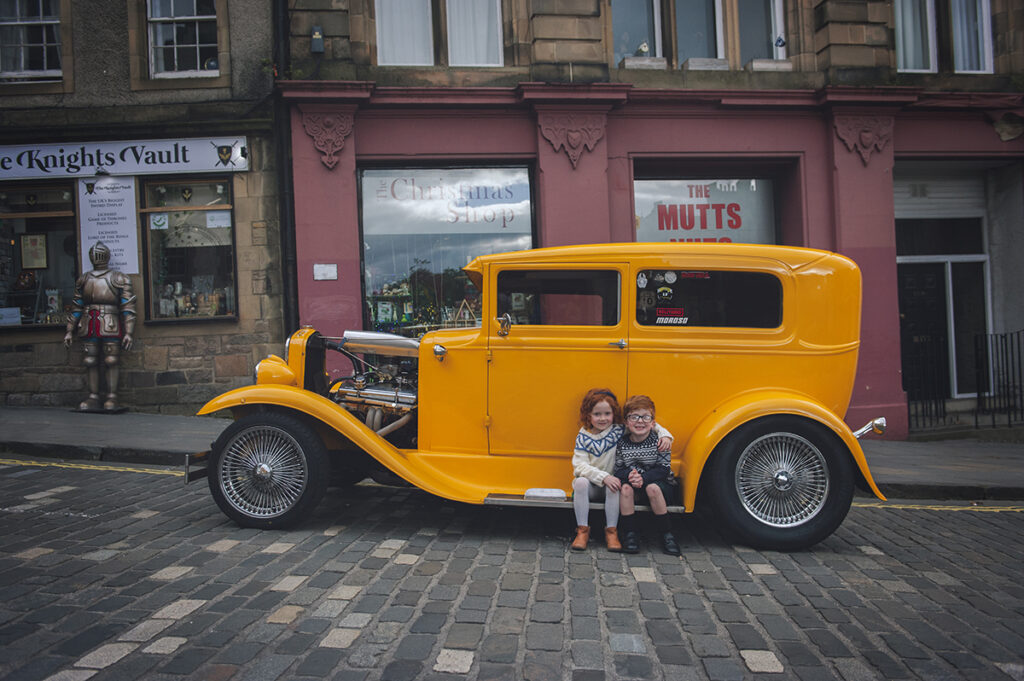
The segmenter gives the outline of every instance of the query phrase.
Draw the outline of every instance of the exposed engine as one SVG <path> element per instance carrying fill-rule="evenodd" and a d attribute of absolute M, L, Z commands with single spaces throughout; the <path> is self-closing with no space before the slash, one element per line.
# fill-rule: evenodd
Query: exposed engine
<path fill-rule="evenodd" d="M 346 331 L 339 342 L 327 341 L 326 346 L 342 353 L 353 362 L 353 375 L 335 381 L 330 388 L 330 398 L 350 411 L 358 414 L 368 427 L 383 436 L 398 430 L 412 421 L 417 404 L 418 356 L 419 340 L 378 332 Z"/>

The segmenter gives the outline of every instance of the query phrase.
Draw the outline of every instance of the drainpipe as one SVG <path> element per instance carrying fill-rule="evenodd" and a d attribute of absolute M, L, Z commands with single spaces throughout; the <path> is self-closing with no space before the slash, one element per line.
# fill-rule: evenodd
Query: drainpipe
<path fill-rule="evenodd" d="M 279 224 L 282 270 L 282 305 L 284 328 L 287 337 L 299 327 L 296 263 L 295 224 L 293 181 L 291 161 L 291 149 L 290 110 L 277 86 L 277 79 L 290 79 L 290 19 L 288 11 L 288 0 L 274 0 L 274 47 L 275 89 L 274 109 L 275 151 L 278 181 Z"/>

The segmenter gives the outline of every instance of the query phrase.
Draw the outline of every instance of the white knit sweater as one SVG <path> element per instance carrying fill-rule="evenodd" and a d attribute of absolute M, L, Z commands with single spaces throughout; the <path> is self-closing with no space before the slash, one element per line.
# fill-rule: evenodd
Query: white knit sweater
<path fill-rule="evenodd" d="M 611 473 L 614 467 L 617 445 L 626 429 L 623 424 L 614 424 L 608 428 L 597 433 L 592 433 L 582 427 L 576 438 L 572 460 L 574 477 L 584 477 L 596 485 L 602 485 L 605 477 Z M 673 440 L 671 433 L 655 422 L 654 427 L 659 438 L 666 437 Z"/>

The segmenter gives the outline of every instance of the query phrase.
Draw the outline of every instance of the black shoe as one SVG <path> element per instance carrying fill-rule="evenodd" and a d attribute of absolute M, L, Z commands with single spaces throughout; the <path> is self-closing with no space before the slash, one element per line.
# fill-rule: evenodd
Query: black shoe
<path fill-rule="evenodd" d="M 680 547 L 671 532 L 663 534 L 663 547 L 664 553 L 675 556 L 681 555 Z"/>
<path fill-rule="evenodd" d="M 622 552 L 630 554 L 635 554 L 639 553 L 639 547 L 636 535 L 634 531 L 627 531 L 622 541 Z"/>

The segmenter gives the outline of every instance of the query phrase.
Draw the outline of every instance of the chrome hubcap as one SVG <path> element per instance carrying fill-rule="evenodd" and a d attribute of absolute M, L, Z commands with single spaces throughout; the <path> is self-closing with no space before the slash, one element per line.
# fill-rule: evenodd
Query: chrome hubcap
<path fill-rule="evenodd" d="M 815 517 L 823 508 L 829 492 L 829 470 L 823 454 L 814 444 L 796 434 L 781 432 L 765 435 L 751 442 L 740 455 L 735 474 L 736 491 L 745 510 L 760 521 L 773 527 L 788 528 L 800 525 Z"/>
<path fill-rule="evenodd" d="M 274 426 L 258 426 L 243 430 L 227 443 L 220 465 L 220 488 L 227 500 L 240 511 L 250 516 L 266 518 L 283 514 L 295 505 L 308 484 L 308 469 L 300 446 L 288 432 Z"/>

